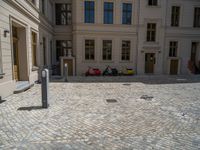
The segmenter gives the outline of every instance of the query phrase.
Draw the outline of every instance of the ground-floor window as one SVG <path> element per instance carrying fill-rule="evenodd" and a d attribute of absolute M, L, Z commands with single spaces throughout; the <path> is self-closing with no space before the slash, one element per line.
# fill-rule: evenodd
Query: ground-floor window
<path fill-rule="evenodd" d="M 112 60 L 112 40 L 103 40 L 103 60 Z"/>
<path fill-rule="evenodd" d="M 196 62 L 197 46 L 198 43 L 196 42 L 192 42 L 191 56 L 191 61 Z"/>
<path fill-rule="evenodd" d="M 37 51 L 36 53 L 37 49 L 37 34 L 34 32 L 32 32 L 32 64 L 33 66 L 37 66 L 37 53 L 36 55 Z"/>
<path fill-rule="evenodd" d="M 95 56 L 95 41 L 93 40 L 85 40 L 85 60 L 94 60 Z"/>
<path fill-rule="evenodd" d="M 130 59 L 130 41 L 122 41 L 122 47 L 121 60 L 125 61 L 129 61 Z"/>
<path fill-rule="evenodd" d="M 178 46 L 178 42 L 176 41 L 171 41 L 170 44 L 169 53 L 169 57 L 177 57 Z"/>
<path fill-rule="evenodd" d="M 64 56 L 68 56 L 69 52 L 71 52 L 72 48 L 72 41 L 70 40 L 57 40 L 56 43 L 56 60 L 59 61 L 60 57 Z"/>

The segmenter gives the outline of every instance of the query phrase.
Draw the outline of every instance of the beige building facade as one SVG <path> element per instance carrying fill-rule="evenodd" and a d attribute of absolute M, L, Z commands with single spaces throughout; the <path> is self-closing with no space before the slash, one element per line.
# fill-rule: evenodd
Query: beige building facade
<path fill-rule="evenodd" d="M 141 75 L 145 74 L 149 75 L 169 74 L 173 75 L 184 74 L 196 74 L 200 72 L 200 0 L 8 0 L 0 0 L 0 96 L 4 97 L 11 94 L 23 85 L 32 86 L 40 77 L 39 72 L 44 67 L 49 69 L 51 77 L 62 77 L 64 73 L 64 64 L 68 64 L 69 75 L 78 76 L 84 74 L 89 67 L 93 67 L 98 68 L 103 71 L 108 65 L 122 71 L 127 68 L 135 70 L 136 74 Z"/>

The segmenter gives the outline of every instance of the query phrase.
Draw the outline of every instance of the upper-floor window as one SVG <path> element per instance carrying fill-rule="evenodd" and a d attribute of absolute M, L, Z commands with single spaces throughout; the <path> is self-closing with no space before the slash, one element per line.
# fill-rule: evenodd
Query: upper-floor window
<path fill-rule="evenodd" d="M 123 13 L 122 20 L 122 24 L 131 24 L 132 22 L 132 4 L 128 3 L 123 3 Z"/>
<path fill-rule="evenodd" d="M 155 42 L 156 40 L 156 23 L 148 23 L 147 26 L 147 41 L 150 42 Z"/>
<path fill-rule="evenodd" d="M 72 22 L 72 11 L 71 4 L 63 4 L 59 3 L 61 4 L 55 4 L 56 14 L 56 25 L 70 25 Z"/>
<path fill-rule="evenodd" d="M 200 7 L 196 7 L 194 11 L 194 27 L 200 27 Z"/>
<path fill-rule="evenodd" d="M 95 56 L 95 41 L 93 40 L 85 40 L 85 60 L 94 60 Z"/>
<path fill-rule="evenodd" d="M 103 40 L 103 60 L 112 60 L 112 40 Z"/>
<path fill-rule="evenodd" d="M 45 0 L 42 0 L 41 3 L 41 10 L 44 15 L 45 13 Z"/>
<path fill-rule="evenodd" d="M 94 23 L 95 21 L 95 2 L 93 1 L 85 1 L 85 23 Z"/>
<path fill-rule="evenodd" d="M 56 60 L 59 61 L 60 59 L 60 57 L 64 56 L 68 56 L 69 52 L 73 51 L 72 50 L 72 41 L 70 40 L 57 40 L 56 43 Z"/>
<path fill-rule="evenodd" d="M 37 66 L 37 51 L 36 53 L 37 49 L 37 34 L 34 32 L 32 32 L 32 66 Z"/>
<path fill-rule="evenodd" d="M 171 26 L 176 27 L 180 26 L 179 25 L 180 19 L 180 7 L 178 6 L 172 6 L 171 19 Z"/>
<path fill-rule="evenodd" d="M 170 42 L 169 53 L 169 57 L 177 57 L 178 46 L 178 42 L 176 41 L 172 41 Z"/>
<path fill-rule="evenodd" d="M 113 24 L 113 2 L 104 2 L 104 24 Z"/>
<path fill-rule="evenodd" d="M 130 59 L 130 41 L 122 41 L 122 47 L 121 60 L 125 61 L 129 61 Z"/>
<path fill-rule="evenodd" d="M 148 5 L 151 6 L 157 6 L 158 4 L 158 0 L 148 0 Z"/>

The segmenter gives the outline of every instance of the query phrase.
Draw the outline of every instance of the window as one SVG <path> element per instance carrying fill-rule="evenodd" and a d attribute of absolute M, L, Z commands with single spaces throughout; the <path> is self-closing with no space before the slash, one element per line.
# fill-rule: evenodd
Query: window
<path fill-rule="evenodd" d="M 122 18 L 123 16 L 122 20 L 122 24 L 131 24 L 132 22 L 132 4 L 127 3 L 123 3 L 123 14 Z"/>
<path fill-rule="evenodd" d="M 178 6 L 172 6 L 172 10 L 171 19 L 171 26 L 176 27 L 180 26 L 179 25 L 180 17 L 180 7 Z"/>
<path fill-rule="evenodd" d="M 37 53 L 36 54 L 37 48 L 37 34 L 34 32 L 32 32 L 32 66 L 37 66 L 37 61 L 36 57 Z"/>
<path fill-rule="evenodd" d="M 113 3 L 111 2 L 104 2 L 104 24 L 113 24 Z"/>
<path fill-rule="evenodd" d="M 170 43 L 169 56 L 170 57 L 177 57 L 178 43 L 177 41 L 171 41 Z"/>
<path fill-rule="evenodd" d="M 41 3 L 42 7 L 41 5 L 42 13 L 45 14 L 45 0 L 42 0 L 42 5 Z"/>
<path fill-rule="evenodd" d="M 196 7 L 198 8 L 195 8 L 194 13 L 194 27 L 200 27 L 200 7 Z"/>
<path fill-rule="evenodd" d="M 94 60 L 95 56 L 95 41 L 93 40 L 85 40 L 85 60 Z"/>
<path fill-rule="evenodd" d="M 148 5 L 151 6 L 157 6 L 158 4 L 158 0 L 148 0 Z"/>
<path fill-rule="evenodd" d="M 195 62 L 196 64 L 196 61 L 197 49 L 198 43 L 196 42 L 192 42 L 191 56 L 191 61 Z"/>
<path fill-rule="evenodd" d="M 70 40 L 57 40 L 56 43 L 56 60 L 59 61 L 60 57 L 64 56 L 68 56 L 68 55 L 72 50 L 72 41 Z"/>
<path fill-rule="evenodd" d="M 57 4 L 55 5 L 56 9 L 56 25 L 71 25 L 72 21 L 72 11 L 71 4 Z"/>
<path fill-rule="evenodd" d="M 103 60 L 112 60 L 112 41 L 110 40 L 103 40 Z"/>
<path fill-rule="evenodd" d="M 95 5 L 94 1 L 85 1 L 85 23 L 94 23 L 95 21 Z"/>
<path fill-rule="evenodd" d="M 148 23 L 147 26 L 147 41 L 150 42 L 155 42 L 156 40 L 156 23 Z"/>
<path fill-rule="evenodd" d="M 122 49 L 121 60 L 125 61 L 129 61 L 130 59 L 130 41 L 122 41 Z"/>

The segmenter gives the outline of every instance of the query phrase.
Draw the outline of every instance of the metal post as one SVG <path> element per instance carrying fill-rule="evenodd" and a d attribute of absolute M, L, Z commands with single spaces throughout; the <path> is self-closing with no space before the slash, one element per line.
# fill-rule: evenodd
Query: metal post
<path fill-rule="evenodd" d="M 68 64 L 66 63 L 65 62 L 64 69 L 65 82 L 68 82 Z"/>
<path fill-rule="evenodd" d="M 41 87 L 42 93 L 42 107 L 44 108 L 48 108 L 49 104 L 48 105 L 49 95 L 49 73 L 48 69 L 43 69 L 42 72 L 42 83 Z"/>

